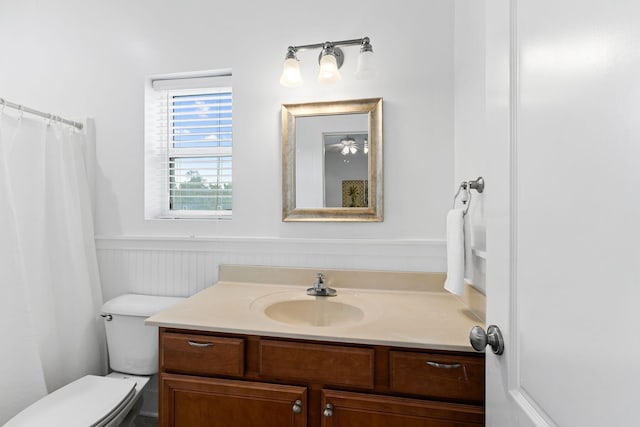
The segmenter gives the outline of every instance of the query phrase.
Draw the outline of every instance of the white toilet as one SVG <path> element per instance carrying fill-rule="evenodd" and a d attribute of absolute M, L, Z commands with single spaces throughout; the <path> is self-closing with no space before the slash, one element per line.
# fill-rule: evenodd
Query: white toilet
<path fill-rule="evenodd" d="M 105 377 L 90 375 L 81 378 L 53 392 L 28 407 L 9 421 L 4 427 L 37 427 L 41 426 L 58 427 L 100 427 L 131 426 L 143 403 L 143 389 L 158 370 L 158 336 L 157 327 L 145 326 L 143 321 L 148 317 L 185 299 L 184 298 L 126 294 L 106 302 L 102 308 L 106 331 L 109 362 L 112 372 Z"/>

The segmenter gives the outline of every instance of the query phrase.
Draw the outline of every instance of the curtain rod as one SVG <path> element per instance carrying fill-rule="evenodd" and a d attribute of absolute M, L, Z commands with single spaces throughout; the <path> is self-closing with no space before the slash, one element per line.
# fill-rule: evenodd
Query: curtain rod
<path fill-rule="evenodd" d="M 17 104 L 13 103 L 2 98 L 0 98 L 0 105 L 16 109 L 45 118 L 63 123 L 69 125 L 73 126 L 80 130 L 84 129 L 83 128 L 83 123 L 77 122 L 71 120 L 65 119 L 59 116 L 56 116 L 50 113 L 46 113 L 36 110 Z"/>

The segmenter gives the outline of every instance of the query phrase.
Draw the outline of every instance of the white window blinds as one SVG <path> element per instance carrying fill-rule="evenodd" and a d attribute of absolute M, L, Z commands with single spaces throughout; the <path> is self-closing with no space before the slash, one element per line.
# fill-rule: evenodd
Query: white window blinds
<path fill-rule="evenodd" d="M 179 218 L 208 217 L 229 218 L 232 211 L 232 151 L 233 143 L 232 120 L 232 92 L 230 76 L 164 77 L 149 80 L 146 101 L 145 167 L 145 217 L 150 218 Z"/>

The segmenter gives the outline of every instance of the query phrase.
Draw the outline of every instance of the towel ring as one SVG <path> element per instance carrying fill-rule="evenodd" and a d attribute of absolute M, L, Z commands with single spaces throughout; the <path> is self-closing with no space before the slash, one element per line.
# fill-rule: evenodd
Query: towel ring
<path fill-rule="evenodd" d="M 483 193 L 485 184 L 483 177 L 479 177 L 475 180 L 466 181 L 462 181 L 459 187 L 453 198 L 453 207 L 454 209 L 457 198 L 461 191 L 465 191 L 462 196 L 462 201 L 463 205 L 467 205 L 463 211 L 463 216 L 466 215 L 471 205 L 472 195 L 470 190 L 474 189 L 479 193 Z"/>

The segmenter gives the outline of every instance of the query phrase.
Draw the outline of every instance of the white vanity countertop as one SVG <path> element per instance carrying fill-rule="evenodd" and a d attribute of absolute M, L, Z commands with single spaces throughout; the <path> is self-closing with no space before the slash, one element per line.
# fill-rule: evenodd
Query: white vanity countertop
<path fill-rule="evenodd" d="M 303 339 L 455 351 L 473 352 L 468 337 L 470 329 L 476 325 L 484 326 L 481 313 L 470 308 L 466 300 L 442 290 L 387 290 L 332 286 L 339 292 L 337 297 L 314 297 L 305 295 L 307 286 L 284 284 L 269 284 L 221 280 L 217 284 L 194 295 L 186 300 L 147 319 L 145 324 L 169 328 Z M 264 308 L 273 302 L 284 299 L 301 299 L 328 298 L 334 302 L 353 302 L 364 311 L 364 319 L 350 324 L 331 326 L 292 325 L 273 320 L 264 313 Z"/>

